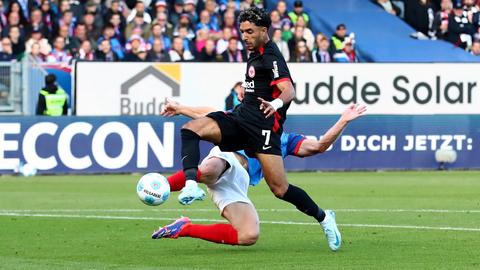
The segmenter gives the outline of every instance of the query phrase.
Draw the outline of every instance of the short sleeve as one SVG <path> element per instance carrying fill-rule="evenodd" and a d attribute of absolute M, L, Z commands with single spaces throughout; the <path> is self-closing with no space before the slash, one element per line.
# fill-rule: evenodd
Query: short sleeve
<path fill-rule="evenodd" d="M 266 68 L 270 69 L 269 73 L 270 75 L 271 81 L 270 85 L 272 86 L 284 81 L 288 81 L 291 80 L 290 73 L 286 63 L 283 57 L 284 56 L 278 56 L 275 54 L 265 54 L 264 57 L 264 64 Z"/>
<path fill-rule="evenodd" d="M 287 148 L 287 155 L 291 155 L 296 156 L 300 147 L 301 143 L 307 138 L 305 136 L 300 134 L 290 133 L 289 135 L 288 133 Z"/>

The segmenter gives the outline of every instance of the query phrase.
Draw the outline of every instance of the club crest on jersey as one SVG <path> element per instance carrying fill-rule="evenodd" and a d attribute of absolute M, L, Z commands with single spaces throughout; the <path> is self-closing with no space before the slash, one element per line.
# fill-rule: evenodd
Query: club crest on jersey
<path fill-rule="evenodd" d="M 251 78 L 255 77 L 255 68 L 252 66 L 250 66 L 248 70 L 248 76 Z"/>

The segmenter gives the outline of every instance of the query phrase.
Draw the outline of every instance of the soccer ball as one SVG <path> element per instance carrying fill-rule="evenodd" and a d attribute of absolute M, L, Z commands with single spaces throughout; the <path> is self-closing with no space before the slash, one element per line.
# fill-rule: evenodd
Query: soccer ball
<path fill-rule="evenodd" d="M 168 182 L 166 178 L 162 175 L 158 173 L 148 173 L 141 177 L 137 184 L 137 194 L 140 200 L 144 203 L 148 205 L 153 206 L 159 205 L 163 203 L 168 200 L 170 193 L 170 187 Z"/>

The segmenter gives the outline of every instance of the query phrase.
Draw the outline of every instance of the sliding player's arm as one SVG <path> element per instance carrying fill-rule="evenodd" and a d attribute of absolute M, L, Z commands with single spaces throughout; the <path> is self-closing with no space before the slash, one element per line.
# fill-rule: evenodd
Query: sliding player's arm
<path fill-rule="evenodd" d="M 366 108 L 364 105 L 352 104 L 343 112 L 340 118 L 324 135 L 320 140 L 310 139 L 305 139 L 299 143 L 301 144 L 296 148 L 294 155 L 300 157 L 305 157 L 312 156 L 317 154 L 324 153 L 336 140 L 349 123 L 365 114 Z"/>
<path fill-rule="evenodd" d="M 161 112 L 161 115 L 164 116 L 169 117 L 177 115 L 182 115 L 195 119 L 200 118 L 205 116 L 211 112 L 218 111 L 213 108 L 209 107 L 198 107 L 188 106 L 172 100 L 168 98 L 165 101 L 165 102 L 164 106 Z"/>

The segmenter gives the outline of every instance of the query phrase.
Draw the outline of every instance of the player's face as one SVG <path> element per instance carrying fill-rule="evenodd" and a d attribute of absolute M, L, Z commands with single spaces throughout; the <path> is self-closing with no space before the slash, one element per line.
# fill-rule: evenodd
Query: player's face
<path fill-rule="evenodd" d="M 267 28 L 255 25 L 255 24 L 248 21 L 247 21 L 240 23 L 240 31 L 242 34 L 242 38 L 245 43 L 246 47 L 249 51 L 255 51 L 259 49 L 263 44 L 265 39 L 264 38 L 267 32 Z"/>

